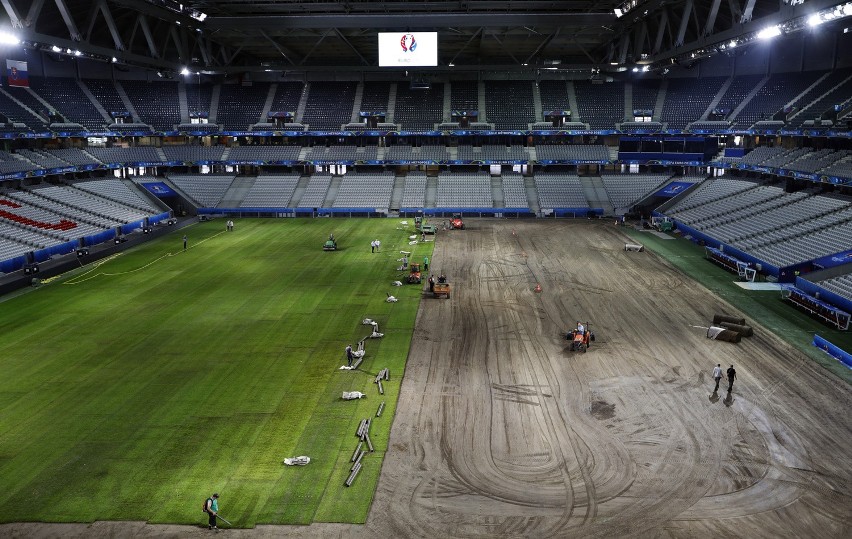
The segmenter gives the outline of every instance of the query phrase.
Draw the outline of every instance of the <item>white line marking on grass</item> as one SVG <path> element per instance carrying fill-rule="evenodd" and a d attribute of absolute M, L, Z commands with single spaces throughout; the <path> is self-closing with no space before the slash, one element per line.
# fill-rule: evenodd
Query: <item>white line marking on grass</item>
<path fill-rule="evenodd" d="M 182 250 L 175 253 L 169 252 L 140 267 L 128 271 L 113 273 L 106 273 L 102 272 L 86 277 L 91 273 L 107 262 L 119 256 L 124 253 L 116 254 L 94 263 L 92 269 L 61 284 L 66 285 L 77 285 L 100 276 L 119 276 L 134 273 L 146 269 L 159 261 L 169 257 L 176 256 L 186 251 Z M 226 233 L 224 230 L 209 237 L 199 241 L 188 247 L 186 250 L 194 248 L 209 240 L 213 239 L 222 234 Z"/>

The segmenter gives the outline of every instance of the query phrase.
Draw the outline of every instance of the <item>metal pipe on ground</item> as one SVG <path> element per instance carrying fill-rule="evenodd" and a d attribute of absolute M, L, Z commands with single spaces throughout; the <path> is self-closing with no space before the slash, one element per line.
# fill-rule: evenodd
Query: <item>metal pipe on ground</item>
<path fill-rule="evenodd" d="M 718 324 L 721 327 L 734 331 L 738 332 L 742 337 L 749 337 L 753 336 L 753 328 L 747 325 L 743 325 L 726 322 L 723 321 Z"/>
<path fill-rule="evenodd" d="M 384 394 L 382 383 L 381 381 L 378 381 L 378 387 L 380 394 Z"/>
<path fill-rule="evenodd" d="M 376 417 L 380 417 L 382 412 L 385 405 L 385 401 L 382 401 L 380 404 L 376 414 Z"/>
<path fill-rule="evenodd" d="M 366 422 L 365 425 L 364 434 L 367 436 L 369 436 L 369 432 L 371 424 L 371 418 L 369 418 L 364 421 Z"/>
<path fill-rule="evenodd" d="M 359 423 L 359 426 L 355 435 L 361 437 L 363 432 L 364 427 L 366 422 L 366 418 Z"/>
<path fill-rule="evenodd" d="M 351 485 L 361 468 L 361 464 L 358 464 L 353 470 L 350 474 L 345 483 L 346 488 L 347 487 L 351 486 Z"/>
<path fill-rule="evenodd" d="M 386 368 L 384 370 L 384 379 L 387 381 L 389 381 L 389 370 L 390 369 Z"/>
<path fill-rule="evenodd" d="M 737 317 L 729 315 L 721 314 L 715 314 L 713 320 L 713 325 L 719 325 L 724 322 L 741 325 L 745 325 L 746 323 L 744 318 Z"/>
<path fill-rule="evenodd" d="M 367 434 L 366 439 L 367 445 L 369 449 L 370 452 L 374 452 L 374 449 L 371 441 L 368 435 Z"/>
<path fill-rule="evenodd" d="M 366 449 L 365 451 L 361 451 L 357 458 L 354 462 L 353 466 L 350 470 L 350 471 L 354 471 L 355 467 L 361 465 L 361 461 L 364 456 L 367 452 Z"/>
<path fill-rule="evenodd" d="M 358 445 L 351 459 L 351 462 L 355 462 L 361 450 L 363 443 L 362 441 L 359 441 Z"/>

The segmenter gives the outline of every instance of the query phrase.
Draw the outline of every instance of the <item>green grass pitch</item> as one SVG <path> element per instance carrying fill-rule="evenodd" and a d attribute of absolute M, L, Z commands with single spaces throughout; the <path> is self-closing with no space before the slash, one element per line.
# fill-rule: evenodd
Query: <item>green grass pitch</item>
<path fill-rule="evenodd" d="M 196 224 L 97 264 L 88 266 L 0 304 L 0 496 L 0 521 L 90 522 L 97 520 L 143 520 L 155 523 L 204 523 L 201 502 L 214 491 L 219 492 L 221 513 L 239 528 L 262 523 L 365 522 L 379 476 L 422 290 L 418 285 L 390 286 L 405 274 L 396 271 L 400 250 L 413 251 L 412 262 L 431 254 L 432 244 L 407 245 L 414 226 L 399 230 L 400 219 L 282 219 L 278 220 L 237 220 L 235 232 L 224 232 L 224 221 Z M 358 438 L 354 435 L 360 420 L 374 416 L 371 435 L 376 451 L 364 457 L 362 470 L 351 489 L 343 487 Z M 366 341 L 366 356 L 359 371 L 340 371 L 346 346 L 371 333 L 360 321 L 366 316 L 378 321 L 385 338 Z M 392 377 L 381 397 L 372 379 L 386 366 Z M 311 456 L 308 467 L 283 466 L 284 457 Z M 325 253 L 320 247 L 332 232 L 342 249 Z M 358 401 L 341 401 L 342 391 L 361 391 L 369 396 Z M 382 253 L 370 253 L 370 241 L 381 239 Z M 385 303 L 387 292 L 400 298 L 399 303 Z M 383 399 L 387 403 L 381 418 L 374 417 Z M 189 250 L 182 251 L 182 233 L 189 237 Z"/>

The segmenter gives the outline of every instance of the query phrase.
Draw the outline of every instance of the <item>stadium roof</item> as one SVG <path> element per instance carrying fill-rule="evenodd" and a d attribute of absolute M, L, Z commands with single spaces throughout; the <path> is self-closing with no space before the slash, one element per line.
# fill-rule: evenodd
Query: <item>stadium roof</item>
<path fill-rule="evenodd" d="M 176 0 L 2 0 L 0 27 L 11 27 L 27 45 L 60 54 L 71 50 L 103 60 L 174 72 L 185 66 L 196 72 L 231 73 L 246 71 L 378 71 L 377 33 L 383 31 L 439 31 L 438 67 L 423 69 L 522 72 L 539 69 L 616 71 L 640 63 L 653 68 L 718 52 L 737 38 L 747 41 L 764 27 L 781 24 L 783 31 L 796 31 L 812 14 L 843 4 L 835 0 L 534 0 L 400 1 Z"/>

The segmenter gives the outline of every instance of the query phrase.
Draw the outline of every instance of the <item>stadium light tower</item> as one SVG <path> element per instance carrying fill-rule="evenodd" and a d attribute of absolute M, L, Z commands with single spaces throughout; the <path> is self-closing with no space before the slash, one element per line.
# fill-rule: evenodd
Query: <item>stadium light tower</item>
<path fill-rule="evenodd" d="M 21 42 L 19 38 L 13 34 L 4 31 L 0 31 L 0 45 L 17 45 Z"/>

